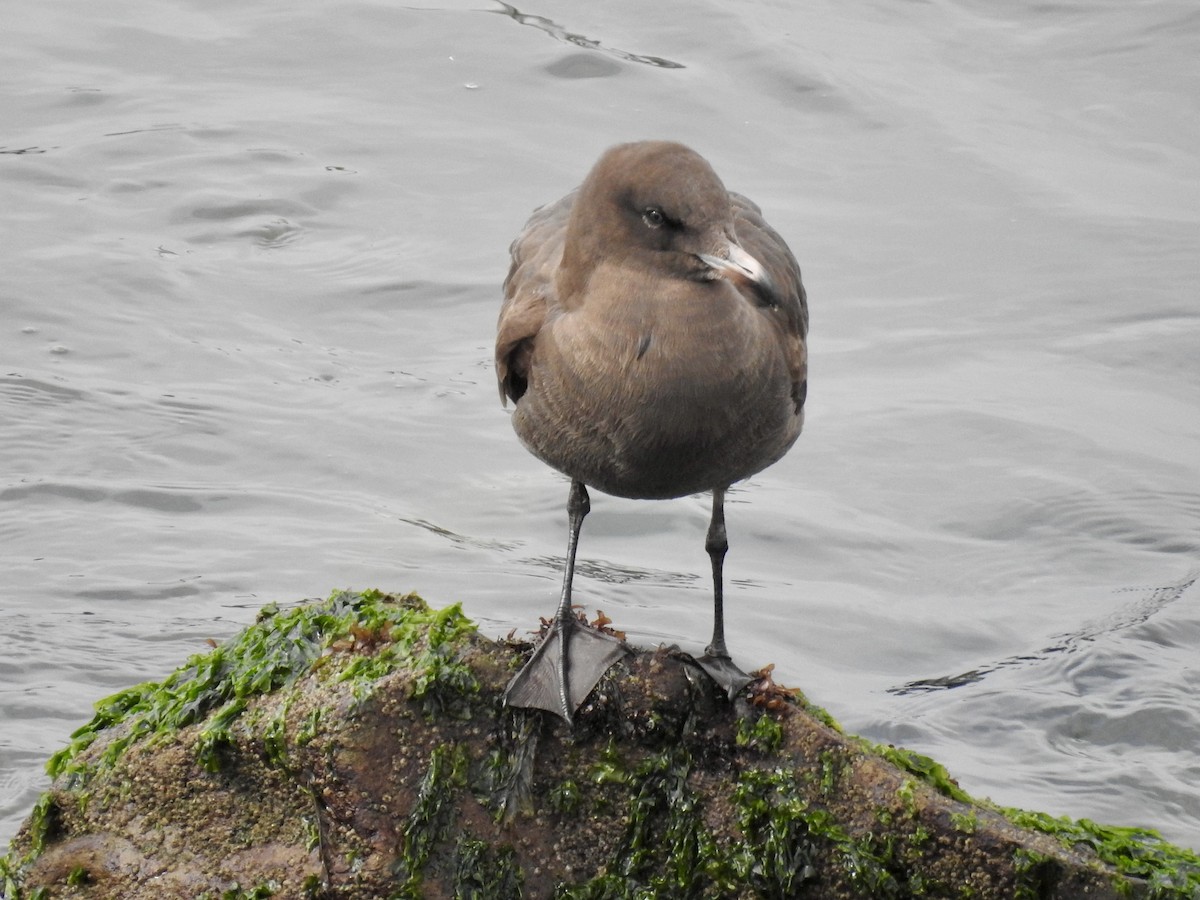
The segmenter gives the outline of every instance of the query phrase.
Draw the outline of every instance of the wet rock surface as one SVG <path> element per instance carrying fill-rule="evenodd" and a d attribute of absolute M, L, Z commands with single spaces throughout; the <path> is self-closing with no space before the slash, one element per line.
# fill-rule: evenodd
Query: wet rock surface
<path fill-rule="evenodd" d="M 744 696 L 731 704 L 688 656 L 668 649 L 638 651 L 608 672 L 569 728 L 554 715 L 504 708 L 501 691 L 531 649 L 528 644 L 485 640 L 455 607 L 433 611 L 418 598 L 363 592 L 284 612 L 270 606 L 245 634 L 184 666 L 162 684 L 139 686 L 98 705 L 98 717 L 50 762 L 56 781 L 31 814 L 0 867 L 5 898 L 42 897 L 549 898 L 861 898 L 896 897 L 1048 898 L 1193 897 L 1200 888 L 1200 859 L 1145 832 L 1075 823 L 974 802 L 931 759 L 845 735 L 826 714 L 763 675 Z"/>

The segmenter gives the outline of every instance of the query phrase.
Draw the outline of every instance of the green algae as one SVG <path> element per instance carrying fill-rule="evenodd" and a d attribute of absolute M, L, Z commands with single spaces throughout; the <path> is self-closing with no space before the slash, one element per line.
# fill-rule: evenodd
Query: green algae
<path fill-rule="evenodd" d="M 774 753 L 780 746 L 783 736 L 783 729 L 781 724 L 769 715 L 763 714 L 752 720 L 747 717 L 739 718 L 737 725 L 737 731 L 735 737 L 735 743 L 737 747 L 754 749 L 766 754 Z"/>
<path fill-rule="evenodd" d="M 29 821 L 30 843 L 30 852 L 31 858 L 35 858 L 42 852 L 48 839 L 53 837 L 58 827 L 58 809 L 56 797 L 52 793 L 46 792 L 39 796 L 32 809 Z"/>
<path fill-rule="evenodd" d="M 298 746 L 303 746 L 309 744 L 320 734 L 323 709 L 315 708 L 307 713 L 297 728 L 295 741 Z M 287 755 L 286 740 L 285 732 L 284 741 L 276 750 L 277 757 L 286 759 Z"/>
<path fill-rule="evenodd" d="M 479 785 L 471 783 L 472 762 L 465 746 L 451 743 L 433 748 L 414 804 L 404 823 L 399 856 L 391 870 L 398 884 L 389 894 L 389 900 L 418 900 L 422 897 L 425 877 L 434 856 L 456 830 L 460 796 L 466 788 L 479 795 Z M 467 900 L 515 900 L 521 897 L 524 875 L 511 844 L 490 844 L 463 831 L 458 834 L 449 864 L 452 870 L 453 898 Z M 482 770 L 476 773 L 485 780 L 488 776 Z"/>
<path fill-rule="evenodd" d="M 704 826 L 704 799 L 688 786 L 693 759 L 685 750 L 666 751 L 631 768 L 613 742 L 603 749 L 588 773 L 595 784 L 626 787 L 631 793 L 624 834 L 608 866 L 586 884 L 560 885 L 555 896 L 561 900 L 612 900 L 655 897 L 703 898 L 729 896 L 749 887 L 759 897 L 791 897 L 819 879 L 822 868 L 836 867 L 856 896 L 887 898 L 945 896 L 948 889 L 965 898 L 977 896 L 977 887 L 965 883 L 952 889 L 909 870 L 932 834 L 918 822 L 903 836 L 893 828 L 900 821 L 916 822 L 915 786 L 919 782 L 970 808 L 950 815 L 951 826 L 969 836 L 980 830 L 979 810 L 999 811 L 1020 827 L 1054 836 L 1066 847 L 1086 849 L 1125 876 L 1144 882 L 1148 889 L 1137 894 L 1153 900 L 1200 900 L 1200 855 L 1167 844 L 1152 830 L 1117 828 L 1003 808 L 969 797 L 939 763 L 918 753 L 894 746 L 870 748 L 908 774 L 897 791 L 899 810 L 878 809 L 884 827 L 877 832 L 851 835 L 830 811 L 813 805 L 800 787 L 800 780 L 819 780 L 822 796 L 833 792 L 847 761 L 831 752 L 822 752 L 820 773 L 750 768 L 737 775 L 732 798 L 740 836 L 718 836 Z M 1046 896 L 1058 877 L 1060 863 L 1035 851 L 1024 849 L 1015 852 L 1016 899 Z M 773 744 L 773 730 L 759 719 L 739 721 L 734 743 L 742 749 L 762 749 Z M 1115 881 L 1119 889 L 1134 890 L 1131 882 Z"/>
<path fill-rule="evenodd" d="M 43 887 L 24 892 L 20 886 L 20 871 L 36 859 L 58 832 L 60 814 L 57 799 L 53 793 L 45 792 L 39 796 L 32 809 L 27 824 L 29 849 L 23 856 L 17 857 L 15 849 L 10 848 L 10 853 L 0 857 L 0 897 L 4 900 L 40 900 L 48 894 Z"/>
<path fill-rule="evenodd" d="M 279 889 L 278 885 L 272 882 L 268 882 L 244 890 L 240 885 L 236 885 L 218 894 L 206 893 L 199 896 L 198 900 L 237 900 L 269 900 Z"/>
<path fill-rule="evenodd" d="M 591 782 L 598 785 L 615 784 L 624 784 L 629 780 L 630 774 L 626 762 L 617 745 L 615 738 L 611 738 L 605 747 L 599 752 L 597 760 L 590 767 L 588 777 Z"/>
<path fill-rule="evenodd" d="M 1145 896 L 1151 900 L 1195 900 L 1200 897 L 1200 854 L 1168 843 L 1153 829 L 1101 825 L 1087 819 L 1078 820 L 1010 808 L 999 808 L 1000 812 L 1016 825 L 1052 836 L 1068 848 L 1085 848 L 1126 876 L 1144 880 L 1149 888 Z"/>
<path fill-rule="evenodd" d="M 91 796 L 88 784 L 101 772 L 113 766 L 134 745 L 165 740 L 187 726 L 199 726 L 193 745 L 198 764 L 208 772 L 220 771 L 246 728 L 240 727 L 254 697 L 288 689 L 305 675 L 351 684 L 355 697 L 368 697 L 376 680 L 401 668 L 413 674 L 410 695 L 428 715 L 467 716 L 479 686 L 462 660 L 466 637 L 476 630 L 457 605 L 433 611 L 415 594 L 397 597 L 377 591 L 335 592 L 328 600 L 283 611 L 275 603 L 262 608 L 254 624 L 208 653 L 195 655 L 161 682 L 145 682 L 98 701 L 92 720 L 72 734 L 68 745 L 50 758 L 45 768 L 57 781 L 56 790 L 70 790 L 82 814 Z M 30 816 L 24 856 L 0 856 L 0 885 L 7 900 L 32 900 L 43 892 L 20 890 L 20 875 L 39 857 L 57 825 L 56 793 L 46 793 L 35 806 Z M 264 758 L 276 768 L 287 768 L 287 697 L 269 723 L 254 721 Z M 323 711 L 320 707 L 309 710 L 296 728 L 295 744 L 302 745 L 319 735 Z M 269 884 L 228 896 L 268 896 Z M 98 752 L 84 753 L 94 744 L 103 748 Z"/>
<path fill-rule="evenodd" d="M 1016 875 L 1016 882 L 1013 900 L 1038 900 L 1045 895 L 1055 876 L 1056 866 L 1053 859 L 1036 851 L 1021 848 L 1014 852 L 1014 868 Z"/>
<path fill-rule="evenodd" d="M 434 749 L 416 801 L 404 827 L 401 855 L 395 871 L 402 885 L 391 895 L 394 900 L 419 900 L 422 874 L 435 846 L 444 840 L 454 822 L 456 791 L 467 786 L 466 778 L 468 759 L 465 749 L 457 745 L 445 745 Z"/>
<path fill-rule="evenodd" d="M 746 771 L 740 776 L 734 795 L 740 818 L 740 829 L 747 839 L 742 846 L 735 847 L 735 859 L 741 861 L 736 873 L 766 897 L 791 897 L 801 884 L 815 876 L 818 859 L 827 858 L 842 871 L 850 885 L 863 896 L 887 898 L 900 895 L 899 884 L 889 868 L 894 850 L 889 843 L 870 834 L 855 837 L 846 832 L 830 811 L 811 805 L 800 788 L 797 773 L 782 769 Z"/>
<path fill-rule="evenodd" d="M 220 769 L 222 754 L 233 742 L 232 728 L 253 697 L 281 690 L 318 666 L 332 669 L 332 677 L 365 686 L 404 666 L 416 672 L 413 694 L 429 714 L 465 715 L 477 686 L 471 673 L 458 659 L 458 643 L 475 628 L 456 605 L 433 611 L 416 594 L 396 597 L 372 590 L 360 593 L 337 592 L 324 602 L 282 611 L 275 603 L 262 608 L 254 625 L 208 653 L 194 656 L 163 681 L 139 684 L 97 702 L 93 719 L 71 735 L 70 744 L 49 759 L 46 768 L 51 777 L 65 776 L 67 787 L 82 787 L 99 769 L 112 764 L 135 742 L 166 736 L 194 723 L 205 722 L 196 745 L 199 761 L 208 772 Z M 80 760 L 81 753 L 106 731 L 112 735 L 98 759 Z M 278 729 L 269 735 L 268 755 L 282 762 L 285 752 Z M 316 734 L 318 710 L 314 710 L 306 735 Z"/>
<path fill-rule="evenodd" d="M 523 873 L 517 861 L 513 848 L 507 845 L 493 846 L 484 841 L 463 836 L 459 839 L 455 853 L 457 861 L 453 896 L 455 900 L 519 900 L 523 895 Z"/>
<path fill-rule="evenodd" d="M 869 751 L 882 756 L 947 797 L 970 806 L 1000 813 L 1016 826 L 1053 837 L 1068 849 L 1084 849 L 1125 876 L 1146 882 L 1147 891 L 1139 895 L 1151 900 L 1200 900 L 1200 854 L 1168 843 L 1153 829 L 1102 825 L 1087 819 L 1074 820 L 1042 813 L 998 806 L 988 799 L 974 798 L 962 790 L 941 764 L 921 754 L 902 748 L 872 744 L 864 739 L 863 744 Z M 1042 883 L 1053 878 L 1051 861 L 1032 851 L 1018 850 L 1014 861 L 1018 877 L 1019 897 L 1037 897 Z M 977 812 L 973 809 L 950 815 L 951 825 L 963 834 L 973 834 L 979 826 Z M 912 802 L 911 785 L 907 780 L 900 790 L 908 793 L 900 799 Z"/>
<path fill-rule="evenodd" d="M 572 779 L 566 779 L 551 789 L 547 796 L 548 803 L 551 809 L 560 815 L 567 816 L 573 815 L 579 810 L 581 802 L 581 794 L 578 784 Z"/>
<path fill-rule="evenodd" d="M 521 810 L 530 811 L 533 805 L 532 788 L 537 742 L 535 725 L 539 716 L 518 710 L 502 718 L 504 726 L 494 735 L 472 782 L 472 789 L 478 802 L 491 813 L 494 823 L 510 822 Z"/>
<path fill-rule="evenodd" d="M 625 830 L 606 868 L 584 884 L 560 885 L 555 895 L 560 900 L 621 900 L 625 898 L 717 898 L 734 896 L 747 889 L 764 898 L 789 898 L 819 878 L 820 866 L 827 861 L 838 867 L 848 883 L 859 895 L 883 898 L 905 896 L 889 867 L 892 846 L 872 835 L 850 836 L 828 810 L 812 806 L 803 793 L 801 773 L 782 769 L 747 768 L 738 775 L 731 797 L 736 833 L 717 834 L 706 823 L 706 797 L 691 784 L 696 760 L 686 748 L 673 748 L 647 758 L 636 766 L 623 768 L 610 758 L 605 765 L 605 783 L 625 785 L 629 793 Z"/>
<path fill-rule="evenodd" d="M 846 768 L 847 761 L 844 754 L 830 750 L 824 750 L 819 757 L 819 788 L 822 795 L 826 797 L 832 796 L 841 780 Z"/>
<path fill-rule="evenodd" d="M 719 892 L 701 894 L 705 884 L 716 889 L 731 887 L 724 871 L 725 862 L 714 838 L 701 822 L 699 796 L 687 785 L 692 762 L 687 750 L 670 750 L 651 756 L 630 770 L 610 743 L 602 754 L 604 776 L 595 783 L 624 785 L 630 790 L 629 806 L 623 835 L 609 866 L 584 884 L 559 885 L 554 896 L 560 900 L 615 900 L 638 897 L 681 897 L 722 896 Z"/>
<path fill-rule="evenodd" d="M 800 702 L 801 707 L 807 713 L 821 722 L 839 735 L 845 734 L 844 730 L 839 722 L 829 713 L 823 708 L 811 703 L 801 695 Z"/>
<path fill-rule="evenodd" d="M 968 835 L 976 833 L 979 827 L 978 815 L 976 810 L 972 809 L 964 813 L 951 813 L 950 818 L 951 824 L 957 831 Z"/>
<path fill-rule="evenodd" d="M 873 743 L 864 739 L 860 739 L 865 749 L 870 753 L 883 757 L 898 768 L 911 774 L 943 795 L 956 801 L 971 804 L 977 803 L 971 796 L 961 789 L 945 767 L 929 757 L 908 749 L 891 745 L 882 745 Z"/>
<path fill-rule="evenodd" d="M 41 900 L 47 895 L 47 890 L 43 886 L 30 891 L 23 891 L 20 882 L 20 869 L 23 861 L 14 859 L 11 855 L 0 857 L 0 896 L 7 900 Z"/>
<path fill-rule="evenodd" d="M 222 753 L 235 744 L 230 728 L 246 709 L 246 697 L 238 697 L 218 709 L 206 722 L 197 739 L 196 748 L 197 759 L 204 770 L 213 773 L 219 771 L 222 765 Z"/>
<path fill-rule="evenodd" d="M 732 871 L 738 880 L 754 887 L 761 896 L 786 897 L 794 895 L 804 883 L 814 880 L 817 875 L 818 849 L 813 834 L 828 833 L 836 827 L 827 813 L 812 810 L 800 791 L 792 773 L 779 769 L 769 770 L 751 770 L 741 775 L 733 795 L 739 827 L 745 838 L 730 853 Z"/>
<path fill-rule="evenodd" d="M 262 747 L 264 758 L 273 766 L 280 768 L 286 768 L 289 760 L 287 741 L 287 716 L 291 705 L 289 701 L 283 701 L 276 715 L 267 722 L 262 731 Z"/>

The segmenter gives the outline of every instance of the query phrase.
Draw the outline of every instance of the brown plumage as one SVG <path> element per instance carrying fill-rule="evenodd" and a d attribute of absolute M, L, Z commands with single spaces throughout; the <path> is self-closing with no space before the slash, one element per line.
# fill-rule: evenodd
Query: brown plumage
<path fill-rule="evenodd" d="M 779 460 L 801 433 L 806 386 L 807 301 L 794 255 L 749 199 L 727 191 L 705 159 L 682 145 L 663 141 L 614 146 L 602 156 L 578 190 L 536 211 L 514 243 L 496 341 L 496 367 L 502 401 L 515 400 L 513 427 L 529 451 L 573 480 L 568 506 L 571 529 L 566 573 L 555 626 L 506 693 L 510 705 L 546 707 L 567 719 L 622 650 L 608 637 L 578 626 L 570 613 L 570 593 L 579 528 L 588 508 L 586 485 L 614 495 L 643 499 L 669 498 L 713 490 L 713 519 L 706 544 L 714 567 L 715 635 L 701 664 L 733 693 L 745 677 L 728 660 L 722 626 L 722 562 L 725 550 L 723 499 L 726 488 Z"/>

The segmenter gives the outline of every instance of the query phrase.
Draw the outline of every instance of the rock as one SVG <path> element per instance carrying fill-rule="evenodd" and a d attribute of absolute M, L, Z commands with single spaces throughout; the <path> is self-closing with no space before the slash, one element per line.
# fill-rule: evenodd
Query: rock
<path fill-rule="evenodd" d="M 34 808 L 0 867 L 5 900 L 48 898 L 519 898 L 1192 898 L 1200 895 L 1200 857 L 1142 830 L 1104 827 L 997 807 L 968 798 L 937 763 L 916 754 L 847 736 L 825 713 L 763 675 L 743 700 L 730 704 L 687 655 L 668 649 L 638 651 L 606 675 L 568 728 L 554 715 L 503 708 L 500 693 L 531 647 L 482 637 L 456 606 L 433 611 L 415 595 L 396 597 L 369 590 L 294 609 L 265 608 L 256 624 L 209 654 L 197 656 L 163 682 L 136 686 L 97 704 L 97 716 L 47 765 L 56 781 Z"/>

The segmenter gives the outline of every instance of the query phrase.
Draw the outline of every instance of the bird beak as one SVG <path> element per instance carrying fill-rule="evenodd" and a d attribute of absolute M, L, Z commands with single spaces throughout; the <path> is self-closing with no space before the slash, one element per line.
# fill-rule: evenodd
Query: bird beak
<path fill-rule="evenodd" d="M 773 295 L 775 288 L 774 283 L 769 274 L 760 262 L 731 240 L 725 243 L 716 254 L 697 254 L 697 258 L 710 269 L 709 278 L 724 278 L 769 296 Z"/>

